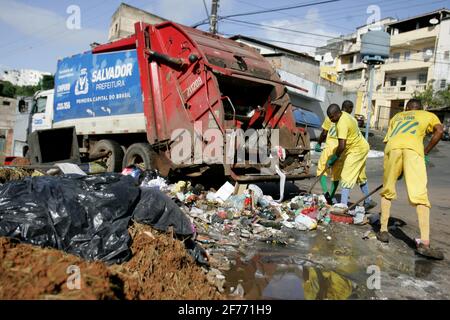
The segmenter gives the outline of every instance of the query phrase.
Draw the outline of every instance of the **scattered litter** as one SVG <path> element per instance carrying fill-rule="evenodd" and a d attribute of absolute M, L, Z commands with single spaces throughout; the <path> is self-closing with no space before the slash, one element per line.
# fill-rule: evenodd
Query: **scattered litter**
<path fill-rule="evenodd" d="M 299 214 L 295 219 L 295 223 L 298 227 L 300 225 L 301 230 L 303 230 L 303 226 L 305 226 L 308 230 L 312 230 L 317 228 L 317 221 L 303 214 Z"/>
<path fill-rule="evenodd" d="M 145 177 L 142 182 L 140 186 L 143 188 L 157 188 L 162 191 L 166 191 L 168 190 L 168 186 L 166 180 L 163 178 L 158 176 L 157 178 L 151 179 L 149 177 Z"/>
<path fill-rule="evenodd" d="M 70 163 L 56 163 L 55 166 L 59 168 L 62 172 L 64 174 L 73 174 L 86 175 L 86 174 L 83 170 L 82 171 L 78 165 Z"/>
<path fill-rule="evenodd" d="M 138 168 L 138 167 L 134 165 L 130 165 L 122 170 L 122 175 L 126 175 L 125 176 L 129 175 L 136 179 L 136 180 L 139 179 L 140 176 L 142 172 L 142 170 Z"/>
<path fill-rule="evenodd" d="M 223 200 L 221 201 L 225 201 L 233 194 L 234 190 L 234 186 L 231 183 L 227 182 L 216 192 L 215 196 L 216 200 L 217 198 Z"/>

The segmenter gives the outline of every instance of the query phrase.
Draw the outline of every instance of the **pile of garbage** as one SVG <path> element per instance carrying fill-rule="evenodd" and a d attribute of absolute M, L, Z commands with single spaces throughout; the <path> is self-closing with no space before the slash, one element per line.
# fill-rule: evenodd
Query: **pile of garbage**
<path fill-rule="evenodd" d="M 362 224 L 366 222 L 364 207 L 358 207 L 354 210 L 349 211 L 340 204 L 330 206 L 323 195 L 309 194 L 302 194 L 284 202 L 278 202 L 269 195 L 265 195 L 259 186 L 254 184 L 235 186 L 227 182 L 218 190 L 205 190 L 204 186 L 200 184 L 193 185 L 188 181 L 179 181 L 174 184 L 170 184 L 160 176 L 142 179 L 141 188 L 148 189 L 158 188 L 169 196 L 190 219 L 194 240 L 205 248 L 211 266 L 215 267 L 217 276 L 221 277 L 221 273 L 230 270 L 231 265 L 235 263 L 231 257 L 238 252 L 244 253 L 246 248 L 253 246 L 255 242 L 264 242 L 277 245 L 287 245 L 294 240 L 294 233 L 298 231 L 307 231 L 316 229 L 319 225 L 326 226 L 332 222 L 340 222 L 352 224 Z"/>
<path fill-rule="evenodd" d="M 188 253 L 203 267 L 209 282 L 213 283 L 220 292 L 224 292 L 225 277 L 222 272 L 230 270 L 234 261 L 230 257 L 259 242 L 283 246 L 295 240 L 295 232 L 314 230 L 320 225 L 326 226 L 332 222 L 362 224 L 366 222 L 364 207 L 349 210 L 341 205 L 330 206 L 323 195 L 309 194 L 300 194 L 288 201 L 275 200 L 269 195 L 264 194 L 261 188 L 254 184 L 233 186 L 229 181 L 217 190 L 207 190 L 200 184 L 193 185 L 188 180 L 171 184 L 155 171 L 145 171 L 135 166 L 126 167 L 121 174 L 104 173 L 88 176 L 77 165 L 58 165 L 59 174 L 63 175 L 29 177 L 4 184 L 0 189 L 0 235 L 44 247 L 51 247 L 71 253 L 90 261 L 100 260 L 109 264 L 120 264 L 130 260 L 131 256 L 129 228 L 131 221 L 144 224 L 164 232 L 172 230 L 175 236 L 182 240 Z"/>

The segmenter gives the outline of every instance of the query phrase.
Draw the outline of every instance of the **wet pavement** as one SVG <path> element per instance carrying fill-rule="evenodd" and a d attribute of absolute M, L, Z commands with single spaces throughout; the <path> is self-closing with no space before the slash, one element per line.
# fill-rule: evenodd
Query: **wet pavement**
<path fill-rule="evenodd" d="M 398 199 L 393 203 L 391 219 L 389 223 L 390 243 L 384 244 L 376 240 L 373 233 L 366 240 L 362 239 L 367 233 L 379 229 L 377 224 L 360 226 L 335 223 L 325 226 L 320 226 L 315 231 L 293 231 L 287 245 L 269 244 L 262 242 L 226 254 L 235 261 L 230 270 L 225 272 L 226 280 L 226 290 L 246 299 L 450 299 L 450 248 L 448 241 L 450 223 L 447 216 L 449 212 L 448 188 L 450 184 L 450 170 L 448 163 L 450 156 L 450 143 L 442 142 L 439 146 L 439 150 L 431 155 L 432 166 L 428 169 L 429 183 L 429 196 L 433 207 L 431 211 L 431 243 L 443 250 L 448 260 L 438 261 L 425 259 L 414 252 L 414 238 L 419 235 L 415 210 L 408 203 L 404 182 L 398 184 Z M 382 175 L 382 159 L 368 159 L 367 175 L 372 188 L 381 183 Z M 362 196 L 361 191 L 354 189 L 350 198 L 354 200 Z M 302 189 L 312 181 L 302 181 L 296 184 Z M 374 195 L 374 201 L 380 202 L 380 195 Z M 379 205 L 370 212 L 379 213 Z M 277 191 L 275 187 L 273 191 L 275 199 Z M 314 191 L 321 192 L 318 185 Z"/>

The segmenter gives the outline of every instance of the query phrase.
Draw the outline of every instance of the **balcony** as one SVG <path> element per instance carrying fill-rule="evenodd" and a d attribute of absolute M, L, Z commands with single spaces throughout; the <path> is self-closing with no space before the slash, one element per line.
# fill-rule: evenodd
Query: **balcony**
<path fill-rule="evenodd" d="M 424 83 L 425 84 L 420 84 L 401 86 L 392 86 L 382 87 L 382 93 L 385 94 L 411 94 L 415 92 L 415 91 L 422 92 L 426 89 L 426 84 Z"/>
<path fill-rule="evenodd" d="M 423 52 L 415 53 L 410 54 L 410 58 L 405 60 L 404 52 L 402 52 L 399 59 L 395 60 L 394 58 L 390 57 L 382 67 L 382 71 L 383 70 L 387 72 L 391 71 L 412 70 L 423 69 L 427 69 L 432 66 L 434 58 L 434 54 L 430 57 L 426 57 Z"/>
<path fill-rule="evenodd" d="M 410 31 L 397 34 L 391 36 L 391 47 L 403 46 L 408 45 L 414 46 L 418 44 L 426 42 L 435 40 L 438 35 L 438 28 L 434 27 L 425 27 L 427 28 L 422 28 L 415 30 Z"/>
<path fill-rule="evenodd" d="M 341 70 L 349 71 L 353 70 L 366 68 L 366 66 L 365 64 L 361 62 L 358 62 L 356 63 L 341 64 L 341 66 L 340 64 Z"/>

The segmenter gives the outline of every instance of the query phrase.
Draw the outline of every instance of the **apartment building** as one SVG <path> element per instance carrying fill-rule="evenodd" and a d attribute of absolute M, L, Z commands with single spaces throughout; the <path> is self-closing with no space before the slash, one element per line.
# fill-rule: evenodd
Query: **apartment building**
<path fill-rule="evenodd" d="M 377 24 L 391 35 L 390 50 L 390 57 L 385 64 L 376 67 L 371 109 L 371 126 L 382 130 L 386 129 L 390 118 L 403 109 L 408 100 L 412 98 L 414 92 L 424 91 L 429 83 L 436 90 L 445 89 L 450 83 L 450 11 L 446 8 L 397 21 L 391 18 L 385 18 Z M 332 77 L 333 69 L 336 74 L 337 82 L 342 84 L 345 97 L 355 102 L 355 113 L 367 115 L 367 91 L 368 79 L 367 66 L 361 63 L 360 53 L 361 45 L 361 36 L 375 26 L 369 25 L 360 27 L 352 34 L 328 41 L 327 45 L 317 50 L 317 55 L 322 58 L 321 77 Z"/>
<path fill-rule="evenodd" d="M 375 24 L 361 26 L 357 28 L 355 32 L 351 34 L 328 40 L 326 45 L 316 50 L 316 59 L 321 60 L 321 77 L 333 81 L 342 85 L 344 98 L 355 102 L 355 114 L 360 114 L 364 112 L 364 106 L 366 97 L 368 73 L 367 72 L 367 67 L 361 60 L 360 52 L 361 48 L 361 39 L 363 35 L 373 29 L 377 29 L 381 28 L 385 30 L 387 24 L 397 21 L 393 18 L 388 17 Z"/>
<path fill-rule="evenodd" d="M 390 58 L 385 65 L 379 66 L 376 75 L 376 90 L 373 97 L 374 115 L 372 125 L 379 129 L 386 129 L 390 117 L 403 110 L 404 106 L 414 93 L 424 91 L 429 83 L 436 90 L 447 88 L 449 82 L 450 46 L 450 10 L 442 9 L 433 12 L 387 24 L 387 30 L 391 35 Z"/>

